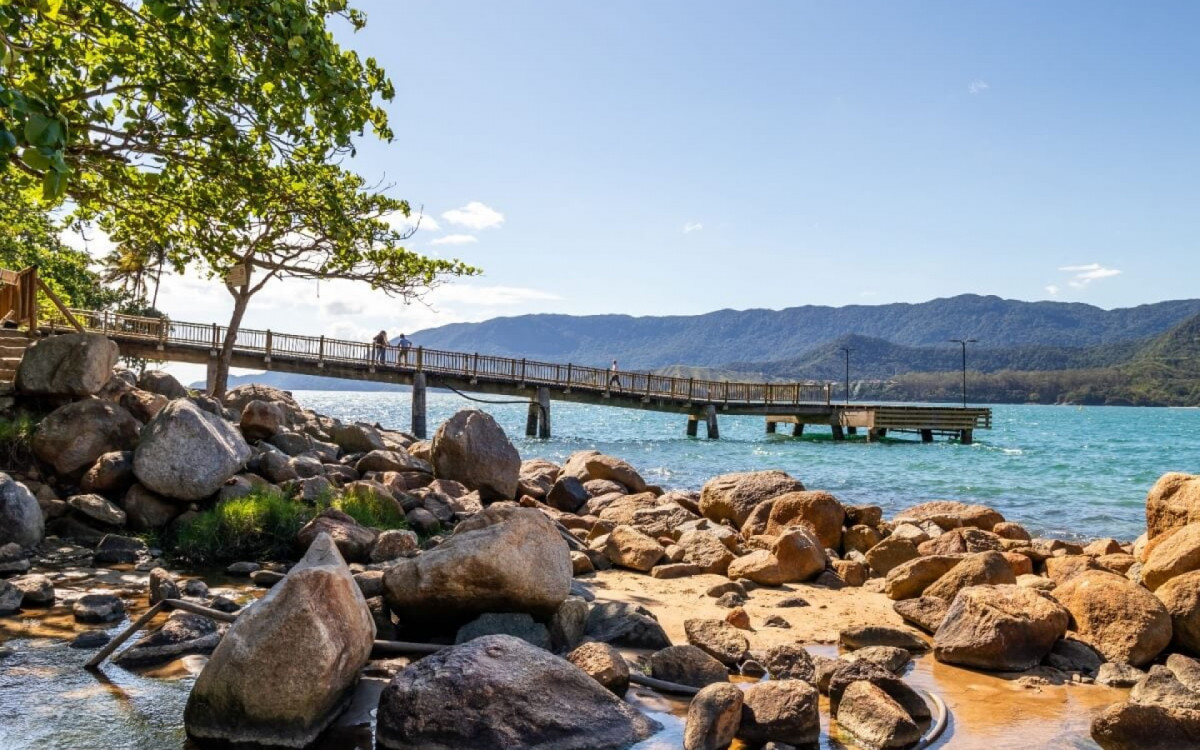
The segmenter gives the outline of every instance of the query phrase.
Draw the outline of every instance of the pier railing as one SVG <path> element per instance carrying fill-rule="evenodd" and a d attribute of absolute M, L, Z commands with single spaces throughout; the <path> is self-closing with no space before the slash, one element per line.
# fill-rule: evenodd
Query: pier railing
<path fill-rule="evenodd" d="M 750 383 L 672 377 L 641 372 L 613 371 L 601 368 L 414 347 L 406 350 L 392 345 L 381 349 L 372 343 L 241 328 L 236 334 L 234 352 L 261 356 L 266 366 L 274 359 L 336 365 L 354 369 L 375 371 L 380 369 L 456 376 L 470 380 L 585 390 L 682 402 L 779 405 L 798 404 L 831 404 L 832 385 L 820 382 Z M 43 323 L 54 331 L 77 327 L 67 315 L 86 330 L 101 333 L 115 339 L 167 347 L 220 350 L 228 328 L 215 324 L 202 324 L 108 312 L 72 309 Z"/>

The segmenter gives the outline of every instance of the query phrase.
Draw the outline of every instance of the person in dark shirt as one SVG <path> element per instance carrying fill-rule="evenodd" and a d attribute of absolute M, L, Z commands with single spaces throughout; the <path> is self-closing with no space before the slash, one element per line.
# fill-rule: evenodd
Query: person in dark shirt
<path fill-rule="evenodd" d="M 386 331 L 382 330 L 373 338 L 374 359 L 378 362 L 382 364 L 384 361 L 385 352 L 388 342 Z"/>
<path fill-rule="evenodd" d="M 400 351 L 400 360 L 401 364 L 406 364 L 409 350 L 411 349 L 412 343 L 402 332 L 397 341 Z"/>

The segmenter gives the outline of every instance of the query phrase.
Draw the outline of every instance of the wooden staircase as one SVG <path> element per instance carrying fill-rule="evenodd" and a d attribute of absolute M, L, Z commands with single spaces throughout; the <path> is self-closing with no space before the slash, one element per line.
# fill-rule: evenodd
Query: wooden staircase
<path fill-rule="evenodd" d="M 24 353 L 31 341 L 25 332 L 16 329 L 0 328 L 0 395 L 9 395 L 5 392 L 11 388 L 15 381 L 17 369 Z"/>

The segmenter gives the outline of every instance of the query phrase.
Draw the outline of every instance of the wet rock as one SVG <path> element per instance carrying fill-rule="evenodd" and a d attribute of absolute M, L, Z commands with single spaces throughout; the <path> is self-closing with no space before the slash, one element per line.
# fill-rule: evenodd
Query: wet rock
<path fill-rule="evenodd" d="M 921 738 L 921 729 L 897 702 L 880 688 L 866 681 L 858 681 L 850 684 L 843 693 L 836 715 L 838 725 L 869 747 L 876 748 L 898 748 L 910 746 Z"/>
<path fill-rule="evenodd" d="M 781 471 L 765 471 L 727 474 L 710 479 L 702 489 L 699 507 L 705 517 L 715 521 L 730 520 L 737 529 L 742 526 L 756 506 L 763 502 L 790 492 L 804 491 L 804 484 Z"/>
<path fill-rule="evenodd" d="M 38 607 L 53 606 L 56 596 L 55 589 L 51 581 L 47 576 L 39 574 L 31 574 L 8 579 L 11 585 L 21 592 L 21 607 Z"/>
<path fill-rule="evenodd" d="M 1095 717 L 1091 725 L 1091 738 L 1104 750 L 1173 750 L 1200 747 L 1200 711 L 1124 702 L 1110 706 Z"/>
<path fill-rule="evenodd" d="M 240 611 L 242 609 L 241 605 L 226 596 L 219 595 L 212 598 L 208 603 L 209 607 L 216 610 L 227 613 L 232 613 Z"/>
<path fill-rule="evenodd" d="M 929 650 L 929 645 L 920 637 L 908 630 L 887 626 L 877 626 L 869 625 L 843 629 L 839 634 L 839 643 L 844 647 L 852 650 L 876 646 L 886 646 L 904 649 L 913 652 L 923 652 Z"/>
<path fill-rule="evenodd" d="M 840 659 L 835 661 L 828 687 L 831 710 L 836 717 L 844 691 L 852 684 L 859 681 L 866 681 L 880 688 L 903 708 L 910 717 L 917 720 L 929 718 L 930 714 L 929 707 L 916 691 L 887 669 L 869 661 L 845 661 Z"/>
<path fill-rule="evenodd" d="M 1065 632 L 1070 621 L 1069 613 L 1055 601 L 1031 590 L 1013 586 L 980 586 L 963 589 L 951 604 L 945 618 L 934 636 L 934 655 L 937 660 L 962 666 L 997 671 L 1022 671 L 1038 665 Z"/>
<path fill-rule="evenodd" d="M 328 534 L 337 546 L 340 554 L 348 562 L 368 562 L 378 536 L 375 530 L 361 525 L 353 518 L 342 511 L 332 508 L 328 508 L 320 513 L 305 525 L 297 534 L 297 540 L 301 546 L 307 548 L 321 534 Z"/>
<path fill-rule="evenodd" d="M 183 581 L 182 588 L 183 594 L 190 597 L 199 598 L 206 598 L 209 594 L 209 587 L 202 579 L 196 578 Z"/>
<path fill-rule="evenodd" d="M 98 649 L 106 645 L 110 642 L 111 638 L 108 633 L 102 630 L 92 630 L 81 633 L 72 640 L 69 645 L 70 648 L 84 650 Z"/>
<path fill-rule="evenodd" d="M 708 686 L 695 695 L 689 704 L 684 733 L 684 750 L 723 750 L 731 744 L 740 727 L 743 702 L 743 691 L 727 683 L 716 683 Z"/>
<path fill-rule="evenodd" d="M 775 680 L 753 684 L 744 691 L 740 725 L 737 731 L 737 738 L 753 745 L 774 741 L 803 746 L 817 741 L 820 735 L 819 698 L 817 690 L 807 683 L 799 680 Z"/>
<path fill-rule="evenodd" d="M 124 666 L 143 665 L 159 663 L 190 654 L 210 654 L 221 640 L 221 632 L 216 622 L 206 617 L 188 612 L 178 611 L 171 613 L 166 623 L 152 633 L 142 638 L 112 660 L 116 663 Z"/>
<path fill-rule="evenodd" d="M 284 580 L 285 574 L 275 570 L 256 570 L 249 574 L 252 583 L 261 588 L 270 588 Z"/>
<path fill-rule="evenodd" d="M 237 577 L 247 577 L 254 572 L 260 569 L 260 564 L 253 562 L 244 561 L 233 563 L 227 566 L 225 572 L 229 575 Z"/>
<path fill-rule="evenodd" d="M 435 476 L 460 482 L 471 490 L 478 490 L 483 501 L 513 499 L 516 493 L 521 462 L 519 455 L 501 428 L 489 414 L 474 410 L 464 410 L 457 413 L 438 428 L 432 443 L 432 460 Z"/>
<path fill-rule="evenodd" d="M 105 498 L 97 494 L 82 494 L 68 497 L 66 501 L 69 506 L 83 515 L 102 524 L 119 527 L 125 525 L 126 519 L 126 513 L 119 507 Z"/>
<path fill-rule="evenodd" d="M 147 553 L 147 547 L 141 539 L 113 534 L 105 534 L 97 544 L 93 558 L 95 565 L 130 564 L 137 562 L 141 555 Z"/>
<path fill-rule="evenodd" d="M 184 715 L 188 736 L 198 739 L 303 746 L 313 741 L 346 705 L 360 669 L 368 660 L 376 630 L 367 604 L 329 535 L 319 535 L 290 574 L 233 623 L 193 685 Z"/>
<path fill-rule="evenodd" d="M 180 599 L 180 593 L 178 587 L 170 573 L 162 568 L 155 568 L 150 571 L 148 580 L 149 592 L 149 601 L 152 606 L 166 599 Z"/>
<path fill-rule="evenodd" d="M 748 640 L 737 628 L 722 620 L 708 619 L 686 619 L 683 624 L 688 642 L 704 651 L 725 665 L 734 666 L 746 658 L 749 645 Z"/>
<path fill-rule="evenodd" d="M 145 487 L 164 496 L 185 500 L 200 500 L 216 493 L 224 483 L 245 465 L 251 454 L 250 449 L 237 429 L 220 417 L 205 412 L 187 399 L 170 402 L 144 429 L 134 454 L 134 474 Z"/>
<path fill-rule="evenodd" d="M 573 664 L 509 636 L 487 636 L 424 658 L 400 672 L 380 695 L 376 745 L 387 750 L 430 750 L 471 747 L 481 750 L 542 747 L 566 750 L 621 750 L 653 734 L 661 727 L 613 695 Z M 457 709 L 465 705 L 472 706 L 471 712 Z M 532 694 L 540 697 L 534 702 L 527 698 Z"/>
<path fill-rule="evenodd" d="M 950 603 L 943 599 L 925 596 L 897 601 L 893 605 L 893 610 L 906 621 L 916 626 L 927 633 L 932 634 L 938 629 L 948 611 Z"/>
<path fill-rule="evenodd" d="M 672 645 L 664 630 L 650 611 L 638 605 L 619 602 L 605 602 L 595 604 L 590 610 L 585 631 L 586 637 L 592 640 L 629 648 L 661 649 Z"/>
<path fill-rule="evenodd" d="M 518 638 L 532 645 L 545 650 L 550 649 L 550 637 L 547 628 L 540 623 L 535 622 L 530 615 L 522 613 L 487 613 L 459 628 L 454 643 L 461 644 L 484 636 L 503 635 Z"/>
<path fill-rule="evenodd" d="M 651 676 L 658 679 L 699 688 L 717 682 L 728 682 L 728 672 L 723 664 L 698 647 L 690 645 L 670 646 L 651 655 L 650 660 Z"/>
<path fill-rule="evenodd" d="M 803 647 L 793 644 L 782 644 L 771 647 L 763 654 L 762 662 L 772 680 L 791 679 L 801 680 L 816 685 L 816 673 L 813 659 Z"/>
<path fill-rule="evenodd" d="M 83 623 L 99 623 L 116 621 L 124 617 L 125 611 L 124 603 L 117 596 L 105 594 L 88 594 L 76 599 L 72 606 L 72 611 L 75 621 Z"/>
<path fill-rule="evenodd" d="M 0 579 L 0 615 L 8 615 L 14 613 L 20 609 L 22 605 L 23 595 L 22 591 L 7 581 Z"/>
<path fill-rule="evenodd" d="M 487 612 L 524 612 L 538 616 L 551 616 L 569 593 L 571 585 L 571 564 L 567 546 L 552 522 L 538 510 L 523 508 L 503 508 L 491 507 L 460 524 L 453 535 L 435 548 L 410 559 L 401 559 L 385 573 L 386 598 L 393 611 L 404 621 L 463 621 Z"/>
<path fill-rule="evenodd" d="M 41 542 L 45 533 L 45 525 L 41 507 L 36 499 L 26 486 L 4 473 L 0 473 L 0 545 L 13 544 L 23 548 L 32 547 Z"/>
<path fill-rule="evenodd" d="M 36 340 L 26 349 L 17 371 L 16 386 L 19 391 L 29 394 L 60 396 L 90 396 L 99 392 L 109 380 L 119 355 L 117 344 L 99 333 L 71 333 Z"/>
<path fill-rule="evenodd" d="M 567 660 L 582 670 L 606 689 L 619 696 L 624 696 L 629 686 L 629 666 L 619 652 L 609 644 L 598 642 L 588 642 L 577 647 L 566 656 Z"/>
<path fill-rule="evenodd" d="M 1109 660 L 1126 662 L 1138 666 L 1148 663 L 1168 645 L 1172 636 L 1171 617 L 1159 599 L 1142 587 L 1119 575 L 1102 571 L 1088 571 L 1080 574 L 1055 589 L 1054 596 L 1069 610 L 1077 632 L 1091 642 Z"/>
<path fill-rule="evenodd" d="M 21 546 L 14 542 L 0 544 L 0 575 L 9 575 L 23 573 L 29 570 L 31 566 L 29 561 Z"/>

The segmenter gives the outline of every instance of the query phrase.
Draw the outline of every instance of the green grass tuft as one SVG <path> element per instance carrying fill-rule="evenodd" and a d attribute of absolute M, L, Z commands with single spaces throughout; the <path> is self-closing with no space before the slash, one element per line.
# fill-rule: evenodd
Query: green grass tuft
<path fill-rule="evenodd" d="M 178 555 L 196 563 L 206 564 L 246 560 L 283 559 L 295 557 L 296 533 L 317 513 L 316 509 L 294 501 L 277 492 L 257 491 L 244 497 L 225 501 L 198 515 L 179 530 L 175 540 L 175 550 Z"/>
<path fill-rule="evenodd" d="M 358 490 L 360 491 L 345 493 L 332 502 L 332 506 L 350 516 L 362 525 L 382 530 L 397 529 L 407 529 L 408 525 L 401 507 L 396 501 L 389 497 L 381 497 L 372 491 Z"/>
<path fill-rule="evenodd" d="M 14 470 L 33 465 L 32 440 L 38 424 L 36 419 L 27 413 L 19 413 L 10 418 L 0 418 L 0 465 L 5 469 Z"/>

